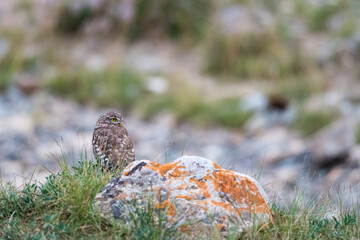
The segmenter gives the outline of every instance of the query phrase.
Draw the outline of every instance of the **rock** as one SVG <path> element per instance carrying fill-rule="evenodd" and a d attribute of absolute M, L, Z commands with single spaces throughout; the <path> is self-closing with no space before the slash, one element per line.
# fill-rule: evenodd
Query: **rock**
<path fill-rule="evenodd" d="M 26 95 L 30 95 L 34 93 L 35 91 L 39 89 L 40 86 L 38 81 L 34 77 L 29 74 L 18 74 L 15 81 L 16 85 L 21 92 Z"/>
<path fill-rule="evenodd" d="M 292 134 L 285 128 L 279 128 L 279 127 L 264 132 L 264 133 L 247 139 L 238 146 L 236 152 L 236 159 L 232 162 L 230 162 L 231 165 L 226 167 L 231 167 L 231 169 L 235 170 L 239 167 L 243 166 L 253 168 L 262 165 L 276 164 L 283 160 L 290 158 L 302 157 L 307 150 L 304 142 Z"/>
<path fill-rule="evenodd" d="M 360 145 L 358 144 L 352 148 L 350 153 L 349 162 L 349 163 L 351 166 L 360 167 Z"/>
<path fill-rule="evenodd" d="M 268 105 L 268 99 L 266 95 L 264 93 L 255 91 L 257 92 L 252 93 L 245 97 L 241 103 L 242 103 L 242 109 L 244 109 L 246 111 L 256 111 L 254 112 L 260 111 L 264 111 Z"/>
<path fill-rule="evenodd" d="M 256 224 L 264 223 L 271 219 L 267 196 L 260 184 L 254 179 L 248 176 L 220 168 L 217 164 L 207 159 L 193 156 L 184 156 L 164 165 L 146 160 L 136 161 L 125 168 L 121 176 L 113 179 L 101 191 L 95 198 L 94 205 L 98 207 L 104 217 L 120 219 L 127 221 L 131 212 L 138 208 L 144 208 L 145 202 L 152 201 L 156 209 L 165 209 L 168 221 L 166 227 L 181 227 L 181 231 L 185 234 L 199 234 L 203 229 L 217 227 L 219 231 L 225 234 L 228 227 L 235 226 L 240 232 L 252 226 L 255 219 Z"/>
<path fill-rule="evenodd" d="M 270 109 L 254 114 L 252 118 L 246 123 L 245 128 L 247 133 L 251 135 L 256 134 L 254 133 L 264 132 L 277 127 L 284 126 L 288 126 L 292 124 L 290 123 L 293 123 L 296 116 L 296 108 L 294 107 L 289 107 L 289 108 L 283 111 L 282 110 Z"/>
<path fill-rule="evenodd" d="M 317 94 L 316 94 L 308 99 L 305 104 L 305 108 L 309 111 L 322 111 L 325 109 L 331 110 L 332 109 L 337 109 L 344 100 L 344 96 L 339 93 L 340 92 L 330 91 L 326 91 L 328 92 Z"/>
<path fill-rule="evenodd" d="M 343 183 L 344 178 L 348 173 L 349 172 L 348 169 L 347 169 L 342 166 L 337 166 L 333 168 L 327 173 L 327 174 L 324 179 L 323 182 L 322 186 L 324 190 L 327 190 L 329 187 L 341 184 Z"/>
<path fill-rule="evenodd" d="M 338 163 L 343 163 L 348 157 L 352 148 L 355 144 L 356 136 L 356 120 L 350 119 L 345 119 L 339 120 L 323 130 L 319 132 L 310 140 L 309 145 L 310 151 L 312 155 L 313 161 L 315 165 L 326 166 Z"/>
<path fill-rule="evenodd" d="M 155 94 L 162 94 L 166 93 L 169 87 L 168 85 L 168 81 L 165 78 L 157 76 L 153 76 L 145 79 L 147 84 L 146 86 L 148 91 Z"/>

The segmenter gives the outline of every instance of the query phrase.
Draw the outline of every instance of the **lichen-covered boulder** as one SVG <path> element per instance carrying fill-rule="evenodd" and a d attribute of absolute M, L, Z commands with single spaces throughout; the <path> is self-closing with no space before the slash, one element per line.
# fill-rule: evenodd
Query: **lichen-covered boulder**
<path fill-rule="evenodd" d="M 134 208 L 144 206 L 146 201 L 152 201 L 156 209 L 163 209 L 167 215 L 166 227 L 180 227 L 182 232 L 192 234 L 210 227 L 217 229 L 225 234 L 230 227 L 235 228 L 240 231 L 252 226 L 253 223 L 264 223 L 269 221 L 271 217 L 267 196 L 260 184 L 254 179 L 246 175 L 223 169 L 210 160 L 204 158 L 189 156 L 184 156 L 174 161 L 163 165 L 147 160 L 136 161 L 132 163 L 125 169 L 120 177 L 112 179 L 95 198 L 94 203 L 100 210 L 101 214 L 105 217 L 127 220 Z"/>

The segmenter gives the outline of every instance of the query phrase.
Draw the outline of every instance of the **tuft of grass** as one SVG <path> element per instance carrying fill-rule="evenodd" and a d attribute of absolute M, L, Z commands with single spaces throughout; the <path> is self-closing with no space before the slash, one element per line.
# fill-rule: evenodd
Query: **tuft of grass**
<path fill-rule="evenodd" d="M 57 173 L 53 173 L 48 176 L 45 183 L 26 183 L 22 189 L 18 190 L 10 183 L 5 183 L 0 186 L 0 230 L 0 239 L 81 239 L 90 237 L 94 239 L 105 238 L 128 239 L 171 239 L 169 234 L 175 230 L 171 228 L 167 229 L 163 227 L 165 213 L 160 209 L 157 210 L 157 214 L 154 215 L 154 204 L 149 203 L 146 208 L 135 208 L 135 212 L 131 215 L 133 222 L 127 223 L 120 221 L 113 221 L 102 217 L 96 208 L 95 210 L 92 205 L 95 195 L 110 181 L 111 177 L 119 175 L 121 171 L 111 172 L 104 172 L 93 161 L 86 158 L 80 160 L 77 166 L 72 167 L 66 166 L 66 155 L 60 159 L 60 164 L 61 170 Z"/>
<path fill-rule="evenodd" d="M 273 223 L 266 226 L 262 226 L 250 232 L 245 232 L 241 237 L 248 239 L 357 239 L 360 235 L 358 227 L 359 225 L 359 209 L 355 208 L 348 212 L 344 212 L 337 216 L 329 217 L 325 217 L 325 210 L 322 202 L 313 202 L 306 205 L 305 206 L 299 202 L 294 202 L 280 209 L 276 204 L 272 204 Z"/>
<path fill-rule="evenodd" d="M 53 92 L 63 96 L 69 97 L 82 103 L 92 103 L 101 106 L 121 107 L 125 110 L 129 109 L 134 106 L 144 92 L 144 84 L 141 77 L 133 72 L 126 69 L 102 71 L 103 72 L 90 72 L 84 69 L 78 69 L 77 71 L 61 73 L 49 79 L 48 87 Z"/>
<path fill-rule="evenodd" d="M 324 127 L 328 125 L 336 119 L 336 114 L 332 112 L 328 111 L 320 111 L 316 112 L 303 110 L 299 110 L 297 114 L 297 117 L 294 123 L 294 128 L 298 129 L 304 137 L 307 137 L 313 134 Z"/>
<path fill-rule="evenodd" d="M 0 228 L 4 229 L 2 233 L 2 239 L 47 238 L 68 238 L 71 236 L 80 236 L 101 230 L 103 224 L 106 224 L 92 208 L 92 202 L 94 197 L 100 190 L 110 179 L 111 175 L 103 172 L 92 162 L 85 160 L 80 162 L 78 167 L 71 168 L 62 163 L 62 169 L 58 174 L 53 173 L 48 176 L 44 184 L 26 183 L 23 189 L 17 190 L 9 183 L 1 187 L 0 194 Z"/>

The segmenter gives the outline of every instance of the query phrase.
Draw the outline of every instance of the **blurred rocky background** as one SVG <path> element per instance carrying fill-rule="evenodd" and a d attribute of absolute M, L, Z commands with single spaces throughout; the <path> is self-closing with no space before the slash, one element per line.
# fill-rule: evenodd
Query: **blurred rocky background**
<path fill-rule="evenodd" d="M 185 154 L 205 157 L 213 160 L 223 167 L 258 177 L 268 194 L 278 201 L 285 201 L 296 192 L 304 192 L 310 199 L 332 194 L 332 198 L 350 202 L 359 194 L 360 169 L 360 3 L 356 0 L 257 0 L 253 1 L 243 0 L 160 0 L 156 1 L 140 0 L 0 0 L 0 178 L 16 182 L 18 186 L 31 179 L 40 181 L 57 168 L 57 156 L 65 154 L 69 162 L 77 162 L 79 158 L 92 157 L 90 148 L 92 131 L 98 116 L 110 108 L 124 113 L 127 127 L 136 147 L 137 158 L 166 162 Z"/>

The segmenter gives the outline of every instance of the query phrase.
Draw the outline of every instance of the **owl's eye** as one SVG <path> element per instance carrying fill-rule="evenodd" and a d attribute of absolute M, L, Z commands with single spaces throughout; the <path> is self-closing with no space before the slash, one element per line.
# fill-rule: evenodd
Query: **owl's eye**
<path fill-rule="evenodd" d="M 110 119 L 112 122 L 116 122 L 118 120 L 116 118 L 112 118 Z"/>

